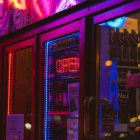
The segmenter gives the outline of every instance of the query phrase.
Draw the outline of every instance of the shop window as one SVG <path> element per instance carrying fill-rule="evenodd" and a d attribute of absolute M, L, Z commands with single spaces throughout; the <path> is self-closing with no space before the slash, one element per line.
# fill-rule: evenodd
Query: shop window
<path fill-rule="evenodd" d="M 100 39 L 100 94 L 100 98 L 104 98 L 108 100 L 108 104 L 100 103 L 99 131 L 99 136 L 104 139 L 109 138 L 113 140 L 125 139 L 130 140 L 138 140 L 140 137 L 140 12 L 132 15 L 128 16 L 121 17 L 114 20 L 103 23 L 98 26 L 100 33 L 99 37 Z"/>

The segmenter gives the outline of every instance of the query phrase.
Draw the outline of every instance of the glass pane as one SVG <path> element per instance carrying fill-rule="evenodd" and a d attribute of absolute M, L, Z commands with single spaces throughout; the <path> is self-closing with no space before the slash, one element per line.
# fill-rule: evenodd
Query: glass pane
<path fill-rule="evenodd" d="M 78 139 L 78 119 L 79 113 L 78 115 L 79 101 L 79 33 L 76 33 L 71 35 L 52 40 L 46 41 L 45 44 L 45 98 L 45 125 L 44 123 L 45 129 L 45 140 L 66 140 L 70 138 L 70 137 L 73 138 Z"/>
<path fill-rule="evenodd" d="M 125 139 L 128 140 L 140 140 L 140 66 L 139 68 L 140 60 L 140 12 L 126 17 L 122 17 L 99 25 L 100 35 L 100 107 L 99 130 L 99 137 L 105 139 L 109 138 L 113 140 Z"/>
<path fill-rule="evenodd" d="M 24 116 L 24 139 L 29 140 L 31 140 L 31 102 L 31 88 L 32 62 L 32 48 L 28 48 L 18 51 L 9 53 L 8 56 L 8 94 L 7 115 L 16 114 L 23 114 Z M 18 132 L 16 131 L 13 139 L 19 138 L 22 136 L 20 136 L 22 132 Z M 13 125 L 17 123 L 15 122 L 13 122 Z"/>

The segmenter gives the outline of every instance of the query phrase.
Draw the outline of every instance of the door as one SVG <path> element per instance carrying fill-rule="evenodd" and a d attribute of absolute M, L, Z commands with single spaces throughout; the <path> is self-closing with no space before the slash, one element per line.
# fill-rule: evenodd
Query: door
<path fill-rule="evenodd" d="M 140 92 L 139 75 L 140 71 L 139 64 L 140 56 L 139 52 L 140 28 L 140 11 L 135 11 L 139 7 L 135 6 L 140 3 L 137 1 L 131 3 L 94 17 L 96 25 L 96 47 L 97 49 L 96 56 L 99 56 L 98 63 L 95 64 L 99 72 L 96 78 L 97 78 L 98 82 L 97 91 L 99 101 L 98 104 L 99 116 L 95 119 L 98 121 L 99 127 L 98 129 L 99 139 L 105 139 L 120 140 L 118 139 L 127 140 L 138 140 L 140 137 Z M 114 17 L 113 21 L 108 19 Z M 131 8 L 129 7 L 133 6 L 133 13 Z M 118 10 L 120 16 L 118 19 Z M 101 20 L 106 18 L 107 21 Z M 128 9 L 124 12 L 124 8 Z M 113 16 L 117 16 L 116 18 Z"/>
<path fill-rule="evenodd" d="M 33 63 L 35 50 L 34 47 L 34 38 L 29 38 L 29 39 L 5 47 L 4 52 L 4 81 L 3 108 L 4 106 L 3 111 L 4 112 L 3 119 L 3 130 L 5 130 L 6 134 L 6 138 L 5 137 L 5 133 L 3 133 L 3 139 L 9 139 L 9 138 L 16 139 L 23 139 L 30 140 L 34 137 L 32 137 L 33 133 L 32 134 L 34 117 L 33 114 L 34 114 L 33 110 L 34 102 L 33 104 L 34 98 L 34 72 L 33 74 L 34 68 L 34 61 Z M 19 115 L 24 117 L 19 121 L 18 120 Z M 10 116 L 11 120 L 9 121 Z"/>
<path fill-rule="evenodd" d="M 39 132 L 41 139 L 48 140 L 72 140 L 70 139 L 80 140 L 84 139 L 84 100 L 86 96 L 85 88 L 87 84 L 85 80 L 86 76 L 85 69 L 87 69 L 85 66 L 85 50 L 85 19 L 80 19 L 82 20 L 77 21 L 53 30 L 44 34 L 40 35 L 40 66 L 40 79 L 39 83 L 40 93 L 40 103 L 43 102 L 40 106 L 39 113 L 40 114 L 39 119 L 40 123 L 39 124 Z"/>

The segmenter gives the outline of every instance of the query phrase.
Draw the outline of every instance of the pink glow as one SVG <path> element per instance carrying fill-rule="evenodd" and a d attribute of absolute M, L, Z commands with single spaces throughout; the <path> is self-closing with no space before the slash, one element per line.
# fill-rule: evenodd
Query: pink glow
<path fill-rule="evenodd" d="M 35 10 L 40 17 L 42 18 L 43 14 L 41 11 L 37 2 L 37 0 L 33 0 L 33 3 Z"/>
<path fill-rule="evenodd" d="M 58 7 L 56 11 L 57 12 L 59 12 L 72 6 L 76 5 L 76 1 L 74 0 L 63 0 Z"/>
<path fill-rule="evenodd" d="M 54 111 L 52 112 L 48 112 L 48 115 L 70 115 L 69 111 Z"/>
<path fill-rule="evenodd" d="M 53 2 L 54 1 L 46 0 L 42 0 L 43 5 L 44 9 L 44 13 L 47 14 L 44 16 L 48 16 L 52 14 L 50 12 L 51 10 L 51 6 Z"/>

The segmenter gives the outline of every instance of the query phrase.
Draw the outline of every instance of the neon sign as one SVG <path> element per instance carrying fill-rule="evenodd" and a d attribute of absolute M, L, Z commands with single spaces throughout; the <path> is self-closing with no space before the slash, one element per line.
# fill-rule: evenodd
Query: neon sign
<path fill-rule="evenodd" d="M 61 59 L 57 60 L 56 63 L 56 72 L 59 73 L 65 73 L 69 72 L 67 73 L 74 72 L 79 72 L 79 57 L 71 57 L 73 58 Z"/>
<path fill-rule="evenodd" d="M 107 22 L 107 25 L 114 28 L 121 28 L 119 27 L 123 26 L 125 19 L 125 17 L 122 17 L 118 18 L 113 21 L 111 21 Z"/>
<path fill-rule="evenodd" d="M 125 17 L 121 17 L 119 18 L 118 18 L 112 21 L 109 21 L 105 23 L 99 24 L 102 26 L 106 26 L 107 25 L 113 28 L 119 28 L 123 26 L 125 22 L 126 18 Z"/>
<path fill-rule="evenodd" d="M 47 16 L 50 15 L 50 12 L 49 12 L 51 10 L 49 7 L 49 6 L 46 6 L 51 4 L 51 2 L 45 0 L 42 0 L 42 2 L 43 4 L 42 4 L 43 8 L 41 9 L 38 0 L 32 0 L 33 5 L 35 10 L 35 11 L 41 18 L 43 17 L 43 10 L 42 9 L 44 9 L 45 10 L 45 13 Z M 76 5 L 76 1 L 75 0 L 62 0 L 59 5 L 58 8 L 56 9 L 56 12 L 59 12 L 68 8 L 72 6 Z M 20 2 L 18 2 L 18 0 L 10 0 L 10 3 L 12 3 L 13 2 L 15 7 L 22 10 L 25 10 L 27 9 L 26 1 L 25 0 L 20 0 Z"/>

